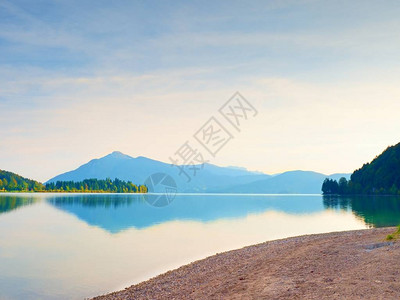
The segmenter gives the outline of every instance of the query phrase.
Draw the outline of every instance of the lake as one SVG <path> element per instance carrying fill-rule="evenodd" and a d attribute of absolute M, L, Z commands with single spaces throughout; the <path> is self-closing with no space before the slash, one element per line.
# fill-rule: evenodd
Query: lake
<path fill-rule="evenodd" d="M 221 252 L 265 241 L 298 235 L 396 225 L 400 224 L 400 199 L 396 197 L 325 197 L 317 195 L 177 195 L 170 205 L 159 208 L 151 206 L 138 195 L 116 194 L 4 194 L 0 195 L 0 299 L 81 299 L 121 289 L 187 263 Z"/>

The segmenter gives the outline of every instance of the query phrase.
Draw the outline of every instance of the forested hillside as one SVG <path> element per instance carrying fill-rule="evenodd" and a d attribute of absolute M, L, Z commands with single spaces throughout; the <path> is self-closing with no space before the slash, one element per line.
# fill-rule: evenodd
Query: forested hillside
<path fill-rule="evenodd" d="M 45 186 L 39 182 L 25 178 L 14 173 L 2 170 L 0 170 L 0 191 L 43 191 L 45 188 Z"/>
<path fill-rule="evenodd" d="M 400 195 L 400 142 L 399 144 L 389 147 L 380 155 L 375 158 L 371 163 L 367 163 L 353 173 L 350 180 L 341 179 L 338 181 L 325 179 L 322 188 L 323 194 L 381 194 Z"/>
<path fill-rule="evenodd" d="M 95 179 L 87 179 L 78 182 L 70 181 L 58 181 L 54 183 L 48 183 L 45 185 L 39 182 L 25 178 L 11 172 L 0 170 L 0 191 L 7 192 L 99 192 L 122 193 L 147 193 L 147 187 L 143 185 L 136 185 L 129 181 L 127 182 L 117 179 L 112 180 L 110 179 L 101 180 Z"/>

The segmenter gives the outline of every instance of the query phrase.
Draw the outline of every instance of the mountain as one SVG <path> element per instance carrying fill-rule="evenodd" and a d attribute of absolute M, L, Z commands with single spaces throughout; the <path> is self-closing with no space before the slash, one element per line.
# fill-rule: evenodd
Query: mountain
<path fill-rule="evenodd" d="M 47 181 L 46 183 L 60 181 L 80 181 L 91 178 L 102 179 L 110 178 L 111 179 L 117 178 L 121 180 L 143 183 L 148 176 L 152 173 L 170 171 L 169 165 L 143 157 L 134 158 L 117 151 L 114 152 L 99 159 L 94 159 L 74 170 L 59 175 Z"/>
<path fill-rule="evenodd" d="M 400 142 L 397 145 L 388 147 L 385 151 L 369 163 L 364 164 L 360 169 L 355 170 L 351 176 L 350 181 L 340 181 L 339 183 L 330 181 L 324 181 L 323 186 L 324 194 L 383 194 L 400 195 Z"/>
<path fill-rule="evenodd" d="M 121 180 L 144 183 L 149 176 L 156 173 L 164 173 L 170 175 L 175 181 L 178 187 L 178 192 L 205 192 L 210 188 L 235 185 L 248 183 L 260 179 L 270 178 L 269 175 L 252 172 L 242 169 L 227 167 L 221 167 L 206 163 L 201 169 L 196 171 L 196 175 L 193 177 L 193 171 L 188 170 L 193 166 L 183 166 L 190 176 L 190 180 L 183 174 L 179 175 L 180 171 L 177 166 L 154 160 L 141 156 L 134 158 L 117 151 L 112 153 L 99 159 L 94 159 L 74 170 L 57 176 L 47 181 L 47 183 L 59 181 L 80 181 L 90 178 L 104 179 L 109 178 L 117 178 Z M 201 168 L 198 164 L 196 167 Z"/>
<path fill-rule="evenodd" d="M 177 166 L 139 156 L 135 158 L 116 151 L 108 155 L 98 159 L 94 159 L 74 170 L 57 176 L 47 182 L 66 181 L 80 181 L 90 178 L 104 179 L 109 178 L 117 178 L 121 180 L 130 181 L 137 183 L 144 183 L 148 177 L 155 173 L 164 173 L 170 175 L 175 181 L 178 188 L 178 192 L 207 192 L 230 193 L 320 193 L 321 182 L 327 177 L 337 179 L 343 176 L 348 178 L 349 174 L 335 174 L 328 176 L 320 173 L 303 171 L 292 171 L 272 176 L 258 172 L 251 172 L 243 168 L 235 167 L 221 167 L 206 163 L 202 169 L 197 171 L 195 176 L 191 176 L 189 183 L 187 179 L 183 174 L 179 175 L 179 170 Z M 182 166 L 186 170 L 188 166 Z"/>
<path fill-rule="evenodd" d="M 246 184 L 234 186 L 220 191 L 234 193 L 259 193 L 282 194 L 293 194 L 297 193 L 301 194 L 310 193 L 310 194 L 321 193 L 321 182 L 326 178 L 337 179 L 341 177 L 349 177 L 349 174 L 339 174 L 325 175 L 320 173 L 309 171 L 302 171 L 299 170 L 295 171 L 290 171 L 279 174 L 266 179 L 259 180 Z"/>

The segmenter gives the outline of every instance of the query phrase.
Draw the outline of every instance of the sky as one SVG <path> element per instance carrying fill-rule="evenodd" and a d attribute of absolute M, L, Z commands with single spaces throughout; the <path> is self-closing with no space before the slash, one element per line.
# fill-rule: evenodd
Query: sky
<path fill-rule="evenodd" d="M 143 156 L 167 162 L 187 141 L 212 163 L 223 166 L 240 166 L 270 174 L 293 170 L 311 170 L 324 173 L 350 172 L 371 160 L 388 146 L 400 142 L 400 59 L 400 1 L 289 1 L 170 1 L 0 0 L 0 168 L 31 178 L 44 181 L 116 150 L 132 156 Z M 215 156 L 209 155 L 193 136 L 211 117 L 215 117 L 233 137 Z M 239 133 L 218 111 L 238 90 L 258 112 L 241 121 Z"/>

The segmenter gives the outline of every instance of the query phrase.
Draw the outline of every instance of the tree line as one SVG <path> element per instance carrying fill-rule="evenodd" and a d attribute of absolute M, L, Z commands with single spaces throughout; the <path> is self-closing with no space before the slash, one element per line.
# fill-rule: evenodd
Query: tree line
<path fill-rule="evenodd" d="M 330 195 L 334 194 L 339 195 L 400 195 L 400 190 L 394 182 L 390 187 L 390 188 L 379 186 L 368 185 L 364 186 L 361 184 L 352 180 L 348 180 L 343 177 L 337 181 L 332 179 L 326 178 L 322 185 L 322 191 L 324 195 Z"/>
<path fill-rule="evenodd" d="M 138 185 L 134 184 L 130 181 L 123 181 L 116 178 L 115 180 L 107 179 L 103 180 L 95 179 L 86 179 L 82 181 L 74 182 L 76 181 L 58 181 L 54 183 L 48 183 L 44 184 L 30 179 L 25 178 L 11 172 L 0 170 L 0 191 L 7 192 L 93 192 L 116 193 L 147 193 L 148 191 L 146 185 Z"/>
<path fill-rule="evenodd" d="M 101 180 L 95 179 L 86 179 L 82 181 L 77 182 L 71 181 L 58 181 L 54 183 L 45 183 L 45 190 L 51 192 L 99 192 L 122 193 L 147 193 L 147 187 L 143 185 L 136 185 L 129 181 L 127 182 L 117 179 L 112 180 L 110 179 Z"/>

